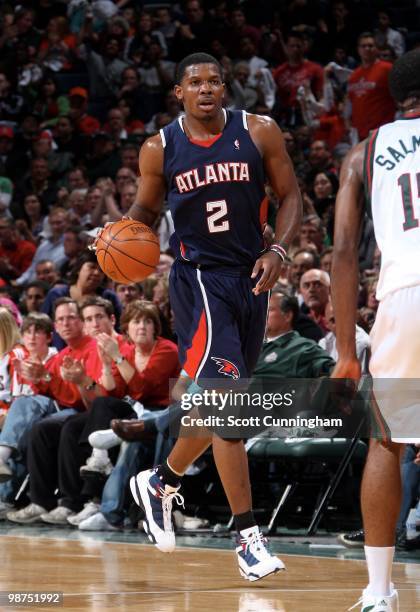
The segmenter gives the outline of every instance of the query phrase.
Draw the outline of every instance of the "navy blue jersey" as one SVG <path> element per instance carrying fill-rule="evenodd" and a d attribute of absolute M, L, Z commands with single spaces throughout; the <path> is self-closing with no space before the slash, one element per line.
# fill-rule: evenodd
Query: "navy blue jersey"
<path fill-rule="evenodd" d="M 183 258 L 195 264 L 251 269 L 264 248 L 262 233 L 267 211 L 267 200 L 264 189 L 265 179 L 263 160 L 249 133 L 245 111 L 224 111 L 225 125 L 221 136 L 208 147 L 189 140 L 184 130 L 182 117 L 167 126 L 160 131 L 164 150 L 164 174 L 167 181 L 168 205 L 174 221 L 175 233 L 171 241 L 171 245 L 178 258 Z"/>

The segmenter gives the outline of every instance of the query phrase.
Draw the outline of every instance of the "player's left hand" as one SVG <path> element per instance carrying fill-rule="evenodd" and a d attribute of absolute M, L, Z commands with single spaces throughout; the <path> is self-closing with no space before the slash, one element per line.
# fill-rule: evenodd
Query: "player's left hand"
<path fill-rule="evenodd" d="M 269 251 L 265 253 L 259 258 L 257 260 L 254 266 L 251 276 L 252 279 L 256 277 L 260 272 L 262 272 L 261 276 L 253 290 L 254 295 L 258 295 L 271 289 L 274 285 L 280 275 L 283 263 L 282 259 L 278 254 Z"/>

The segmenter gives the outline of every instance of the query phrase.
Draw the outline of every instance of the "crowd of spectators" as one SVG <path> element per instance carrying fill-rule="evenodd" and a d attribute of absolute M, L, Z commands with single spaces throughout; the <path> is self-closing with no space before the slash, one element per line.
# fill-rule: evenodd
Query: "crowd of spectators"
<path fill-rule="evenodd" d="M 138 153 L 143 141 L 182 113 L 173 91 L 176 64 L 187 54 L 207 50 L 223 65 L 226 86 L 225 107 L 272 116 L 280 125 L 299 182 L 304 204 L 304 221 L 279 278 L 271 317 L 286 317 L 293 332 L 319 345 L 329 360 L 322 373 L 328 374 L 336 357 L 334 315 L 329 297 L 335 200 L 341 163 L 351 146 L 365 138 L 372 129 L 392 120 L 399 113 L 388 91 L 388 75 L 394 61 L 407 50 L 420 45 L 419 7 L 415 0 L 376 2 L 372 0 L 262 0 L 257 1 L 189 0 L 177 4 L 114 0 L 23 0 L 18 4 L 0 0 L 0 318 L 9 319 L 10 333 L 0 334 L 2 431 L 0 435 L 0 516 L 30 522 L 46 516 L 46 522 L 63 521 L 81 510 L 85 501 L 91 511 L 99 511 L 97 492 L 83 495 L 79 469 L 85 461 L 107 472 L 108 457 L 90 456 L 89 433 L 108 426 L 112 417 L 127 418 L 139 417 L 138 405 L 159 411 L 169 404 L 168 378 L 179 375 L 168 290 L 168 274 L 173 258 L 167 242 L 174 226 L 166 209 L 154 225 L 161 243 L 161 257 L 156 273 L 141 284 L 116 285 L 104 277 L 87 245 L 94 240 L 96 226 L 119 219 L 135 200 L 138 177 Z M 369 334 L 378 307 L 375 292 L 380 263 L 371 221 L 366 214 L 360 244 L 360 285 L 357 336 L 358 354 L 366 371 L 369 354 Z M 121 488 L 121 476 L 130 460 L 125 457 L 117 485 L 111 485 L 104 503 L 111 526 L 121 500 L 112 498 Z M 16 489 L 29 469 L 31 509 L 13 509 Z M 279 203 L 267 184 L 269 219 L 264 235 L 269 242 Z M 95 416 L 95 402 L 107 403 L 107 422 L 77 414 L 87 408 Z M 66 501 L 58 512 L 53 492 L 57 486 Z M 48 479 L 38 477 L 50 462 L 58 464 Z M 77 357 L 87 352 L 83 371 L 77 368 Z M 69 461 L 70 442 L 79 449 Z M 66 429 L 64 417 L 78 417 Z M 121 397 L 132 398 L 121 409 Z M 158 396 L 150 392 L 150 380 Z"/>

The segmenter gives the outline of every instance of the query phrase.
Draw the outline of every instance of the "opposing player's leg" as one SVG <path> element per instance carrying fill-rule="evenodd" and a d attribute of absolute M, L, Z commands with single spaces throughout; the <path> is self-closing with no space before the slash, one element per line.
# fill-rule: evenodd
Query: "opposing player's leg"
<path fill-rule="evenodd" d="M 361 600 L 356 605 L 362 604 L 362 612 L 368 610 L 375 612 L 398 612 L 398 595 L 391 581 L 392 566 L 395 548 L 395 530 L 401 502 L 400 454 L 405 445 L 372 439 L 362 481 L 361 499 L 363 519 L 365 534 L 365 552 L 369 577 L 369 586 L 364 590 Z"/>

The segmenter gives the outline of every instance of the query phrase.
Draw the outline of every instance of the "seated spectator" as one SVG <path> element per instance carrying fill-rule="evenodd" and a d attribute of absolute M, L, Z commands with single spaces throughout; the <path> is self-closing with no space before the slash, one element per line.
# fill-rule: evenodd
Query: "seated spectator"
<path fill-rule="evenodd" d="M 68 283 L 72 269 L 81 253 L 84 252 L 87 246 L 87 237 L 81 226 L 73 226 L 65 230 L 63 237 L 64 254 L 67 260 L 61 266 L 59 271 L 60 273 L 60 278 L 63 282 Z"/>
<path fill-rule="evenodd" d="M 52 181 L 50 172 L 48 162 L 44 157 L 32 159 L 30 163 L 30 170 L 29 174 L 22 182 L 17 184 L 15 194 L 16 212 L 20 213 L 15 216 L 21 216 L 20 203 L 28 193 L 35 193 L 39 198 L 46 210 L 56 204 L 58 189 L 54 182 Z"/>
<path fill-rule="evenodd" d="M 10 405 L 11 399 L 11 375 L 10 371 L 11 365 L 9 354 L 15 347 L 21 345 L 21 337 L 18 325 L 10 311 L 6 307 L 2 306 L 0 308 L 0 398 L 0 430 L 3 424 L 4 416 Z M 1 477 L 3 466 L 0 460 L 0 482 L 2 479 Z"/>
<path fill-rule="evenodd" d="M 78 302 L 89 296 L 99 295 L 110 300 L 114 307 L 118 323 L 121 315 L 121 306 L 117 297 L 113 291 L 104 287 L 105 276 L 98 264 L 95 254 L 89 250 L 81 254 L 72 271 L 71 277 L 69 281 L 69 285 L 63 285 L 52 288 L 48 293 L 45 301 L 42 307 L 42 311 L 49 315 L 53 312 L 55 300 L 67 296 Z M 63 344 L 62 340 L 55 333 L 53 343 L 58 348 L 62 348 Z"/>
<path fill-rule="evenodd" d="M 117 146 L 121 145 L 121 140 L 126 140 L 128 136 L 128 132 L 126 128 L 125 121 L 125 116 L 119 108 L 111 108 L 107 116 L 107 121 L 103 127 L 105 131 L 109 133 Z"/>
<path fill-rule="evenodd" d="M 126 143 L 120 150 L 121 162 L 121 167 L 116 176 L 116 182 L 119 176 L 125 176 L 120 174 L 122 169 L 129 169 L 133 174 L 132 176 L 135 181 L 139 173 L 138 163 L 139 151 L 138 147 L 135 145 L 130 143 Z M 118 182 L 117 184 L 117 190 L 118 188 Z M 124 174 L 127 175 L 127 173 Z"/>
<path fill-rule="evenodd" d="M 22 218 L 17 221 L 17 226 L 22 235 L 28 240 L 35 243 L 42 239 L 41 233 L 43 232 L 46 215 L 46 208 L 41 201 L 38 195 L 29 193 L 25 197 L 23 203 L 23 213 Z"/>
<path fill-rule="evenodd" d="M 181 112 L 180 104 L 172 89 L 166 93 L 164 104 L 164 108 L 165 114 L 169 116 L 171 121 L 175 119 L 180 116 Z M 148 134 L 156 134 L 159 130 L 158 124 L 159 122 L 159 116 L 163 113 L 157 112 L 159 113 L 155 113 L 145 127 L 145 132 Z M 137 156 L 137 164 L 138 162 L 138 154 Z"/>
<path fill-rule="evenodd" d="M 253 374 L 254 379 L 261 378 L 265 380 L 281 378 L 314 378 L 329 375 L 336 364 L 334 359 L 314 341 L 300 336 L 294 329 L 295 324 L 299 315 L 299 307 L 296 299 L 280 292 L 275 292 L 270 297 L 267 322 L 267 340 L 264 345 Z M 270 359 L 265 358 L 270 354 Z"/>
<path fill-rule="evenodd" d="M 326 272 L 330 275 L 331 275 L 331 270 L 333 254 L 333 247 L 326 247 L 322 252 L 320 256 L 320 269 Z"/>
<path fill-rule="evenodd" d="M 306 248 L 316 250 L 318 254 L 323 250 L 325 243 L 325 228 L 320 218 L 315 214 L 304 217 L 301 227 L 299 238 L 300 248 Z"/>
<path fill-rule="evenodd" d="M 0 71 L 0 120 L 5 121 L 18 122 L 24 109 L 24 100 L 22 96 L 13 91 L 12 84 L 6 73 Z M 13 135 L 13 131 L 10 127 L 12 135 Z"/>
<path fill-rule="evenodd" d="M 21 239 L 14 225 L 14 221 L 10 217 L 0 216 L 0 276 L 3 280 L 10 281 L 20 277 L 30 266 L 36 250 L 36 246 L 31 242 Z"/>
<path fill-rule="evenodd" d="M 88 101 L 89 96 L 87 90 L 82 87 L 73 87 L 69 93 L 69 99 L 70 103 L 69 116 L 73 122 L 77 129 L 78 133 L 85 135 L 91 135 L 100 130 L 100 122 L 95 117 L 91 116 L 87 113 Z"/>
<path fill-rule="evenodd" d="M 116 283 L 115 288 L 115 292 L 121 303 L 123 309 L 124 311 L 129 303 L 143 298 L 143 290 L 141 286 L 136 283 L 128 284 L 124 284 Z"/>
<path fill-rule="evenodd" d="M 28 467 L 30 474 L 31 489 L 30 494 L 32 503 L 20 510 L 8 512 L 7 518 L 15 522 L 31 523 L 37 520 L 47 510 L 38 503 L 54 477 L 50 462 L 42 465 L 42 472 L 30 468 L 35 461 L 30 441 L 38 432 L 37 423 L 41 420 L 46 420 L 46 428 L 39 431 L 47 431 L 48 440 L 52 441 L 54 432 L 61 431 L 61 426 L 70 416 L 86 409 L 94 397 L 104 392 L 99 385 L 100 367 L 95 341 L 83 334 L 83 325 L 76 302 L 70 298 L 63 298 L 57 301 L 54 317 L 55 329 L 67 343 L 67 347 L 54 356 L 48 363 L 44 364 L 29 358 L 20 362 L 20 372 L 24 380 L 29 382 L 35 394 L 31 397 L 17 398 L 12 404 L 8 412 L 4 427 L 0 435 L 0 448 L 17 458 L 26 450 L 26 446 L 29 441 Z M 54 499 L 55 484 L 50 494 L 50 498 Z M 55 507 L 55 502 L 49 501 L 50 507 Z M 4 463 L 9 458 L 3 456 Z"/>
<path fill-rule="evenodd" d="M 68 115 L 70 105 L 67 96 L 61 95 L 58 94 L 56 82 L 53 76 L 48 75 L 38 84 L 38 95 L 34 106 L 34 110 L 42 119 L 41 128 L 51 127 L 57 124 L 59 117 Z"/>
<path fill-rule="evenodd" d="M 317 268 L 319 264 L 318 256 L 315 251 L 304 248 L 300 248 L 294 253 L 289 271 L 289 280 L 292 290 L 292 294 L 298 298 L 299 306 L 304 301 L 300 293 L 300 281 L 303 274 L 310 269 Z"/>
<path fill-rule="evenodd" d="M 36 280 L 29 283 L 25 286 L 25 290 L 20 301 L 22 313 L 26 315 L 36 312 L 40 312 L 42 304 L 44 301 L 47 293 L 49 289 L 49 285 L 45 282 Z"/>
<path fill-rule="evenodd" d="M 71 153 L 73 156 L 73 160 L 77 160 L 85 155 L 85 139 L 81 136 L 69 115 L 64 116 L 59 116 L 53 130 L 55 144 L 57 153 Z M 85 173 L 83 169 L 79 167 L 73 167 L 67 174 L 68 182 L 70 189 L 88 187 L 89 184 Z M 71 179 L 71 175 L 79 174 L 82 173 L 84 180 L 74 184 Z"/>
<path fill-rule="evenodd" d="M 67 228 L 69 220 L 69 212 L 62 208 L 57 207 L 52 209 L 48 216 L 48 223 L 50 231 L 50 236 L 41 241 L 35 252 L 30 266 L 16 280 L 17 285 L 24 285 L 31 281 L 35 280 L 36 276 L 36 267 L 39 262 L 47 260 L 53 261 L 57 267 L 63 265 L 66 259 L 64 251 L 64 240 L 63 233 Z"/>
<path fill-rule="evenodd" d="M 48 290 L 58 283 L 60 278 L 59 273 L 54 262 L 51 260 L 40 260 L 36 265 L 35 272 L 37 281 L 45 283 L 48 287 Z"/>
<path fill-rule="evenodd" d="M 326 327 L 330 330 L 318 343 L 336 362 L 338 359 L 338 355 L 336 343 L 336 327 L 333 307 L 331 301 L 329 301 L 325 310 Z M 370 355 L 370 348 L 371 344 L 369 335 L 358 325 L 356 325 L 356 333 L 355 337 L 356 341 L 356 356 L 360 363 L 362 373 L 367 375 Z"/>
<path fill-rule="evenodd" d="M 92 137 L 90 153 L 86 159 L 86 165 L 89 178 L 92 183 L 102 177 L 106 176 L 112 179 L 114 178 L 120 166 L 120 160 L 116 146 L 111 136 L 106 132 L 96 132 Z"/>
<path fill-rule="evenodd" d="M 326 323 L 325 314 L 326 309 L 330 296 L 330 279 L 328 274 L 322 270 L 312 269 L 303 274 L 300 281 L 300 290 L 304 301 L 300 309 L 314 320 L 321 328 L 325 334 L 329 331 Z"/>

